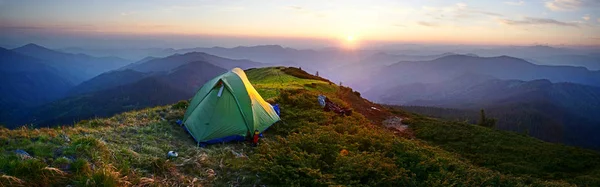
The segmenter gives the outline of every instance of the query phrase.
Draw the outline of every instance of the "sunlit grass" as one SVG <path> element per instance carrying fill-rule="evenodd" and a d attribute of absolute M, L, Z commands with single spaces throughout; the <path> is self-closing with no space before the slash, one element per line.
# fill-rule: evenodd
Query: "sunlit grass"
<path fill-rule="evenodd" d="M 278 67 L 276 68 L 263 68 L 253 69 L 247 72 L 248 78 L 253 85 L 261 95 L 264 99 L 268 99 L 273 98 L 277 96 L 281 90 L 298 89 L 306 89 L 321 92 L 332 93 L 337 90 L 337 86 L 320 80 L 308 79 L 304 79 L 293 76 L 286 73 L 282 71 L 285 67 Z"/>

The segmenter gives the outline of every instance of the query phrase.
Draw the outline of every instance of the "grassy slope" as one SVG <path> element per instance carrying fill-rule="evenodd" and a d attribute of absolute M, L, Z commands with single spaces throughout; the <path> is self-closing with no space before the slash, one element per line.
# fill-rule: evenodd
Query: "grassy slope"
<path fill-rule="evenodd" d="M 549 143 L 521 134 L 499 130 L 495 130 L 465 123 L 444 121 L 413 114 L 411 119 L 404 122 L 410 123 L 416 137 L 450 152 L 455 153 L 477 165 L 499 171 L 503 173 L 509 173 L 519 175 L 528 175 L 539 178 L 547 179 L 564 180 L 572 183 L 595 186 L 600 184 L 600 155 L 595 151 L 558 144 Z"/>
<path fill-rule="evenodd" d="M 570 183 L 598 185 L 598 153 L 542 142 L 518 134 L 497 131 L 469 125 L 444 122 L 404 113 L 399 114 L 408 117 L 417 138 L 398 136 L 378 124 L 385 116 L 392 114 L 379 106 L 362 99 L 350 89 L 315 80 L 299 78 L 289 75 L 302 72 L 287 69 L 285 74 L 281 68 L 263 68 L 247 71 L 249 79 L 264 98 L 281 104 L 283 121 L 276 124 L 265 133 L 265 137 L 256 149 L 245 143 L 231 143 L 200 148 L 184 130 L 173 122 L 183 117 L 185 103 L 124 113 L 110 118 L 82 121 L 73 127 L 32 129 L 0 130 L 0 185 L 45 186 L 49 184 L 101 185 L 112 186 L 153 184 L 160 185 L 182 185 L 291 184 L 303 186 L 324 186 L 337 184 L 383 186 L 446 186 L 450 185 L 471 186 L 521 186 L 525 185 L 542 186 L 566 186 Z M 324 94 L 340 105 L 351 107 L 356 111 L 350 116 L 342 117 L 330 112 L 324 112 L 316 102 L 317 94 Z M 17 149 L 22 149 L 32 154 L 33 159 L 22 160 L 13 153 Z M 173 160 L 164 159 L 168 150 L 179 151 L 180 157 Z M 557 168 L 561 169 L 558 175 L 550 173 Z M 534 158 L 552 159 L 557 159 L 541 162 Z M 485 136 L 496 141 L 484 141 Z M 381 108 L 377 110 L 364 109 L 372 107 Z"/>

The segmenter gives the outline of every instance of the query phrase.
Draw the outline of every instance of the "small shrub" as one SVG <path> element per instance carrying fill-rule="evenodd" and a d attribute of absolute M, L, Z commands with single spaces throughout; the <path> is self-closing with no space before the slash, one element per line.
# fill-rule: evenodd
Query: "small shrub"
<path fill-rule="evenodd" d="M 108 149 L 104 143 L 92 137 L 86 137 L 79 138 L 74 141 L 65 149 L 64 154 L 68 156 L 84 157 L 92 160 L 107 159 L 110 153 Z"/>
<path fill-rule="evenodd" d="M 66 173 L 58 169 L 50 167 L 42 160 L 37 158 L 22 160 L 15 156 L 13 157 L 0 157 L 0 171 L 2 171 L 2 177 L 7 176 L 15 177 L 7 180 L 7 182 L 17 182 L 21 183 L 25 181 L 30 182 L 36 182 L 34 184 L 56 184 L 58 185 L 66 183 Z M 0 187 L 4 184 L 0 182 Z M 1 182 L 4 180 L 0 180 Z"/>
<path fill-rule="evenodd" d="M 71 161 L 68 159 L 64 157 L 60 157 L 62 158 L 57 158 L 52 164 L 53 166 L 62 170 L 69 170 L 70 168 Z"/>
<path fill-rule="evenodd" d="M 91 174 L 92 170 L 91 171 L 91 166 L 87 160 L 79 158 L 74 161 L 73 162 L 70 167 L 70 170 L 76 174 L 78 175 L 82 175 L 86 176 L 90 174 Z"/>
<path fill-rule="evenodd" d="M 99 119 L 96 119 L 92 120 L 86 123 L 79 123 L 80 125 L 85 127 L 94 128 L 103 126 L 107 126 L 108 124 L 103 121 Z"/>
<path fill-rule="evenodd" d="M 86 125 L 90 122 L 87 120 L 83 120 L 79 121 L 79 122 L 74 125 L 76 126 L 88 126 Z"/>
<path fill-rule="evenodd" d="M 101 168 L 93 173 L 89 179 L 85 181 L 85 186 L 99 186 L 110 187 L 123 186 L 120 176 L 120 173 L 114 170 L 116 169 L 110 165 L 109 164 L 108 166 Z"/>
<path fill-rule="evenodd" d="M 176 103 L 177 104 L 172 105 L 172 109 L 177 109 L 175 110 L 183 109 L 181 110 L 186 109 L 187 109 L 187 108 L 189 105 L 189 101 L 185 100 L 183 100 Z"/>

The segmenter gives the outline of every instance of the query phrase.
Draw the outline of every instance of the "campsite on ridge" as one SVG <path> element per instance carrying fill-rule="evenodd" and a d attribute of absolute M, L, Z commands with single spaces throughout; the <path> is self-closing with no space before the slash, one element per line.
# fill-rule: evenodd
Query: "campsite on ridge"
<path fill-rule="evenodd" d="M 179 184 L 192 185 L 293 184 L 305 186 L 342 184 L 391 185 L 440 185 L 444 184 L 465 185 L 540 185 L 544 186 L 589 185 L 597 184 L 600 167 L 600 153 L 557 144 L 547 143 L 516 133 L 506 132 L 459 122 L 447 122 L 380 106 L 363 99 L 351 88 L 334 85 L 306 73 L 300 69 L 279 67 L 252 69 L 246 71 L 248 79 L 264 99 L 280 104 L 282 121 L 274 124 L 264 135 L 259 146 L 255 148 L 244 142 L 211 145 L 199 149 L 195 141 L 176 121 L 183 118 L 188 102 L 182 101 L 173 105 L 162 106 L 119 114 L 112 117 L 81 121 L 71 127 L 34 129 L 22 128 L 13 130 L 1 129 L 4 153 L 0 158 L 0 167 L 5 174 L 16 178 L 1 178 L 3 184 L 74 184 L 78 185 L 109 184 L 117 186 L 160 184 L 169 186 Z M 333 112 L 325 112 L 317 101 L 317 95 L 324 95 L 337 104 L 354 109 L 351 116 L 341 116 Z M 399 116 L 413 129 L 401 132 L 384 126 L 384 121 L 391 116 Z M 14 149 L 24 149 L 32 158 L 20 161 L 20 157 L 5 152 Z M 163 155 L 169 150 L 176 150 L 180 155 L 175 159 L 168 159 Z M 489 141 L 479 141 L 485 137 L 495 137 Z M 524 160 L 518 155 L 530 155 Z M 504 164 L 499 166 L 493 163 L 500 161 Z M 468 149 L 473 145 L 480 149 Z M 57 152 L 49 152 L 45 150 L 61 150 Z M 562 162 L 551 162 L 557 158 Z"/>
<path fill-rule="evenodd" d="M 414 1 L 373 0 L 367 1 L 295 1 L 249 0 L 229 1 L 160 0 L 94 1 L 0 0 L 0 186 L 108 186 L 415 186 L 600 186 L 600 13 L 599 0 L 479 1 L 438 0 Z"/>

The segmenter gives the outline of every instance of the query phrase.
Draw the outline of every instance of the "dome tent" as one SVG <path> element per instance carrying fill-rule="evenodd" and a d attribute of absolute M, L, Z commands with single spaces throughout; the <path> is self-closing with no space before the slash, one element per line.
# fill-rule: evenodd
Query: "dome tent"
<path fill-rule="evenodd" d="M 239 68 L 235 68 L 230 71 L 216 77 L 204 84 L 194 96 L 184 116 L 183 123 L 186 129 L 198 143 L 208 144 L 238 140 L 243 140 L 246 135 L 251 135 L 256 130 L 262 132 L 280 119 L 273 107 L 262 98 L 251 84 L 243 70 Z"/>

